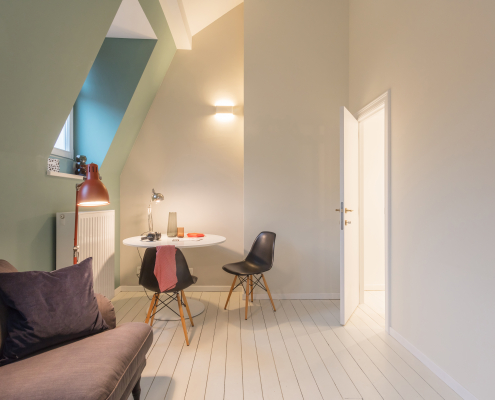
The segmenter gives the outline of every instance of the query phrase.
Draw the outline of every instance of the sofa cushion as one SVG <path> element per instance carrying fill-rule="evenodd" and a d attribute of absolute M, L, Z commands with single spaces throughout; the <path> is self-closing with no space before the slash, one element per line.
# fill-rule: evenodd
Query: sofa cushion
<path fill-rule="evenodd" d="M 51 349 L 46 349 L 42 352 L 19 361 L 0 367 L 0 377 L 1 397 L 10 400 L 46 400 L 50 399 L 65 400 L 117 400 L 122 397 L 136 373 L 140 374 L 145 363 L 145 356 L 152 343 L 152 331 L 149 325 L 142 323 L 128 323 L 108 331 L 81 339 L 77 341 Z"/>
<path fill-rule="evenodd" d="M 3 343 L 7 335 L 7 322 L 8 310 L 6 306 L 3 302 L 0 296 L 0 360 L 2 357 L 2 351 Z M 0 260 L 0 273 L 4 273 L 17 272 L 16 268 L 11 265 L 10 263 L 5 260 Z"/>
<path fill-rule="evenodd" d="M 95 292 L 96 301 L 97 299 L 98 308 L 103 318 L 110 329 L 114 329 L 116 326 L 116 315 L 113 303 L 109 299 L 103 295 Z"/>
<path fill-rule="evenodd" d="M 99 311 L 97 302 L 93 290 L 92 259 L 90 258 L 76 265 L 51 272 L 38 271 L 5 273 L 0 275 L 0 296 L 8 308 L 7 331 L 7 336 L 3 344 L 3 353 L 0 365 L 17 360 L 46 347 L 106 330 L 108 327 Z"/>

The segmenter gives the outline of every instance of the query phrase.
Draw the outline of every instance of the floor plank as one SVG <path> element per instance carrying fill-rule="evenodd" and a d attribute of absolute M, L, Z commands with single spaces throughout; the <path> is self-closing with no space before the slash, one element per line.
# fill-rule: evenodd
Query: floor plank
<path fill-rule="evenodd" d="M 263 400 L 261 385 L 260 370 L 257 353 L 256 345 L 253 328 L 253 321 L 251 312 L 252 306 L 250 300 L 248 303 L 248 320 L 245 319 L 245 300 L 241 301 L 242 308 L 240 320 L 241 324 L 242 363 L 243 383 L 244 400 Z"/>
<path fill-rule="evenodd" d="M 251 307 L 251 314 L 257 353 L 259 368 L 259 373 L 261 380 L 261 385 L 264 399 L 277 400 L 283 400 L 283 397 L 272 350 L 263 314 L 259 300 L 255 300 Z"/>
<path fill-rule="evenodd" d="M 290 300 L 283 300 L 281 303 L 293 330 L 299 344 L 321 393 L 323 399 L 341 399 L 342 397 L 338 390 L 332 377 L 323 362 L 322 358 L 307 333 Z"/>
<path fill-rule="evenodd" d="M 323 336 L 336 355 L 340 362 L 343 366 L 356 387 L 362 398 L 372 400 L 378 400 L 383 398 L 348 350 L 340 340 L 333 329 L 340 327 L 340 323 L 336 320 L 332 322 L 328 315 L 328 311 L 324 305 L 318 301 L 314 300 L 306 300 L 302 302 Z M 326 320 L 322 315 L 327 315 Z"/>
<path fill-rule="evenodd" d="M 351 318 L 351 323 L 357 327 L 358 329 L 368 340 L 390 363 L 398 372 L 417 392 L 422 398 L 430 400 L 442 400 L 442 397 L 428 385 L 426 381 L 408 365 L 388 346 L 362 321 L 355 312 Z"/>
<path fill-rule="evenodd" d="M 404 378 L 382 354 L 378 351 L 354 325 L 351 320 L 343 327 L 346 331 L 354 340 L 357 344 L 365 353 L 403 399 L 408 400 L 419 400 L 422 398 L 419 394 Z M 340 314 L 340 310 L 331 302 L 327 303 L 335 317 Z"/>
<path fill-rule="evenodd" d="M 204 399 L 206 390 L 208 374 L 216 324 L 218 311 L 218 305 L 220 298 L 220 293 L 211 293 L 210 299 L 203 299 L 208 302 L 200 340 L 197 349 L 192 368 L 190 379 L 190 383 L 187 388 L 185 399 L 188 400 L 195 400 Z"/>
<path fill-rule="evenodd" d="M 410 366 L 442 397 L 446 400 L 459 400 L 462 398 L 458 395 L 427 367 L 418 359 L 391 336 L 387 334 L 383 328 L 381 327 L 362 310 L 358 309 L 355 314 L 364 321 L 383 342 L 387 344 L 390 348 Z"/>
<path fill-rule="evenodd" d="M 228 293 L 208 292 L 187 292 L 188 299 L 198 299 L 205 304 L 205 311 L 194 318 L 194 328 L 187 319 L 190 346 L 186 346 L 181 321 L 155 321 L 153 328 L 153 342 L 147 354 L 147 364 L 142 374 L 142 400 L 277 400 L 364 399 L 369 400 L 392 399 L 460 400 L 460 397 L 406 349 L 385 332 L 379 304 L 381 293 L 372 293 L 367 299 L 367 304 L 360 305 L 346 326 L 339 325 L 339 301 L 323 300 L 276 300 L 277 312 L 273 311 L 269 300 L 257 300 L 253 303 L 249 302 L 249 319 L 244 321 L 244 303 L 241 292 L 234 293 L 227 310 L 223 309 Z M 121 292 L 115 298 L 118 323 L 144 322 L 150 301 L 143 292 Z"/>
<path fill-rule="evenodd" d="M 220 295 L 213 341 L 206 388 L 204 400 L 209 400 L 224 399 L 224 394 L 225 375 L 227 348 L 228 311 L 223 309 L 227 298 L 227 293 L 223 291 Z"/>
<path fill-rule="evenodd" d="M 184 346 L 185 346 L 185 340 L 184 335 L 180 321 L 173 321 L 178 325 L 174 332 L 172 339 L 158 369 L 155 377 L 145 398 L 142 396 L 145 400 L 163 400 L 165 397 L 172 381 L 173 376 Z M 188 297 L 191 298 L 198 299 L 201 294 L 193 293 L 190 296 L 188 292 Z M 187 324 L 188 328 L 191 328 L 189 321 L 187 319 Z"/>
<path fill-rule="evenodd" d="M 385 399 L 389 399 L 398 400 L 402 398 L 397 391 L 381 372 L 344 327 L 339 324 L 340 315 L 334 315 L 329 308 L 332 303 L 330 300 L 320 300 L 316 303 L 322 304 L 326 310 L 320 308 L 320 312 L 325 319 L 329 320 L 333 330 L 339 339 L 344 345 L 380 394 Z"/>
<path fill-rule="evenodd" d="M 243 400 L 243 382 L 242 359 L 241 334 L 240 331 L 240 292 L 233 292 L 228 305 L 228 324 L 227 347 L 226 369 L 224 391 L 224 399 L 233 400 Z"/>
<path fill-rule="evenodd" d="M 361 398 L 361 396 L 345 370 L 333 351 L 329 346 L 308 312 L 299 300 L 293 300 L 292 304 L 307 332 L 308 336 L 321 357 L 323 362 L 335 383 L 341 395 L 345 399 L 356 399 Z"/>
<path fill-rule="evenodd" d="M 260 305 L 262 310 L 268 336 L 270 343 L 279 380 L 284 400 L 302 400 L 303 398 L 295 372 L 279 327 L 271 303 L 267 300 L 261 300 Z"/>
<path fill-rule="evenodd" d="M 181 354 L 175 370 L 165 398 L 165 400 L 180 399 L 184 399 L 185 398 L 199 342 L 202 335 L 205 320 L 210 306 L 209 299 L 211 296 L 211 292 L 204 292 L 200 299 L 205 304 L 206 310 L 194 319 L 194 326 L 189 328 L 189 345 L 188 347 L 184 341 Z M 192 385 L 196 384 L 192 381 Z M 179 329 L 183 333 L 182 329 Z"/>
<path fill-rule="evenodd" d="M 280 330 L 298 381 L 303 397 L 307 399 L 323 399 L 318 386 L 302 350 L 301 350 L 300 346 L 280 301 L 276 301 L 275 306 L 277 310 L 275 314 L 278 325 Z"/>

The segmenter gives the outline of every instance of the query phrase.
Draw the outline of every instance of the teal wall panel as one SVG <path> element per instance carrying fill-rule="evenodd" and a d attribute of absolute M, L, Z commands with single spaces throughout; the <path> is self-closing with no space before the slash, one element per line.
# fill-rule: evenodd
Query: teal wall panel
<path fill-rule="evenodd" d="M 101 166 L 129 104 L 155 46 L 157 40 L 106 38 L 87 77 L 74 106 L 74 148 L 75 154 L 87 155 L 88 163 L 93 162 Z"/>

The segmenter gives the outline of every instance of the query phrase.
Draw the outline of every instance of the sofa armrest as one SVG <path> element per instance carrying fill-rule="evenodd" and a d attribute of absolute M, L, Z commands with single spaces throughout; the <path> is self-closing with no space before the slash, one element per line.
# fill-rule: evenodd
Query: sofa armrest
<path fill-rule="evenodd" d="M 95 296 L 97 300 L 99 310 L 103 318 L 111 330 L 116 327 L 116 314 L 112 302 L 103 295 L 95 292 Z"/>

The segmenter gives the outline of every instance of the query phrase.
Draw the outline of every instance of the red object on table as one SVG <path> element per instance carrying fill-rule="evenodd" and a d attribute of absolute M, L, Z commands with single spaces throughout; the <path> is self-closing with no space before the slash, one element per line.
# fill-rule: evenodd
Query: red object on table
<path fill-rule="evenodd" d="M 204 237 L 205 235 L 201 233 L 188 233 L 187 236 L 190 237 Z"/>

